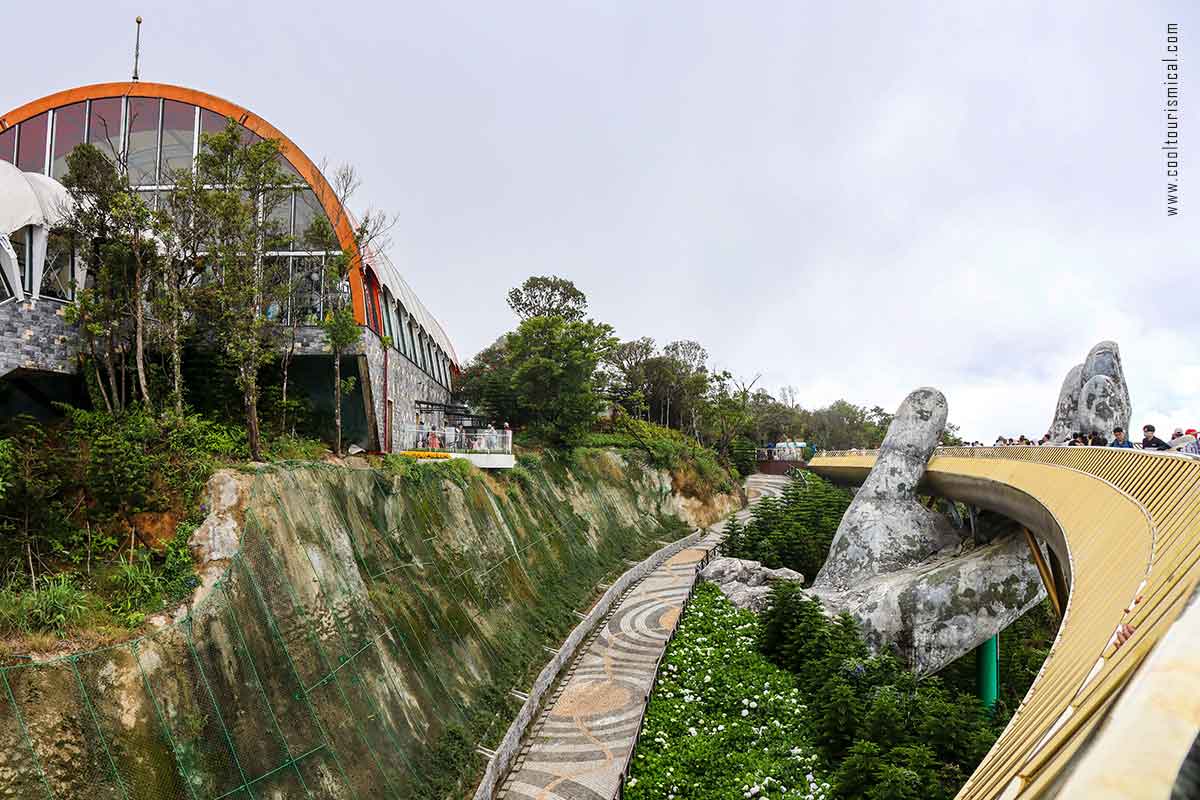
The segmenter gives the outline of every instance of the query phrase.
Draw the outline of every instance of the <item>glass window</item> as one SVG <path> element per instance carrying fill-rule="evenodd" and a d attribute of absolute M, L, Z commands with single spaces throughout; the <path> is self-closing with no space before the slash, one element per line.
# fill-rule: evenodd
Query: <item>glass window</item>
<path fill-rule="evenodd" d="M 227 119 L 223 116 L 217 113 L 207 109 L 201 109 L 200 124 L 200 132 L 202 136 L 205 134 L 215 134 L 223 131 L 227 123 Z"/>
<path fill-rule="evenodd" d="M 393 302 L 389 291 L 385 288 L 383 288 L 381 295 L 383 329 L 384 335 L 390 338 L 394 341 L 392 323 L 392 314 Z"/>
<path fill-rule="evenodd" d="M 292 286 L 293 307 L 300 325 L 318 325 L 321 313 L 320 302 L 322 271 L 322 258 L 318 256 L 298 256 L 293 259 Z"/>
<path fill-rule="evenodd" d="M 117 97 L 91 100 L 88 121 L 88 142 L 93 144 L 112 160 L 117 161 L 117 155 L 120 151 L 121 113 L 122 98 Z"/>
<path fill-rule="evenodd" d="M 22 285 L 27 294 L 32 293 L 32 277 L 29 262 L 30 249 L 28 239 L 30 231 L 30 227 L 25 227 L 12 234 L 10 240 L 16 254 L 18 271 Z"/>
<path fill-rule="evenodd" d="M 304 183 L 298 172 L 282 153 L 280 153 L 277 160 L 281 174 L 284 176 L 284 180 L 289 183 Z"/>
<path fill-rule="evenodd" d="M 81 102 L 55 110 L 52 152 L 51 176 L 60 181 L 68 172 L 67 158 L 74 149 L 84 141 L 86 113 L 86 103 Z"/>
<path fill-rule="evenodd" d="M 406 320 L 405 331 L 407 335 L 408 344 L 406 353 L 415 364 L 419 363 L 415 341 L 415 322 L 414 324 L 410 315 Z"/>
<path fill-rule="evenodd" d="M 164 100 L 162 116 L 161 165 L 160 178 L 161 183 L 171 183 L 170 174 L 178 170 L 191 170 L 193 163 L 193 155 L 195 136 L 195 107 L 190 105 L 171 100 Z"/>
<path fill-rule="evenodd" d="M 134 97 L 128 100 L 126 147 L 128 176 L 132 186 L 154 185 L 157 183 L 158 143 L 159 120 L 161 103 L 159 99 Z"/>
<path fill-rule="evenodd" d="M 277 286 L 289 280 L 291 270 L 289 256 L 268 256 L 263 259 L 263 278 L 266 285 L 271 286 Z M 265 315 L 268 320 L 281 322 L 284 318 L 285 307 L 281 299 L 272 299 L 268 304 L 265 310 Z"/>
<path fill-rule="evenodd" d="M 69 235 L 63 232 L 51 231 L 48 239 L 47 252 L 40 292 L 40 296 L 68 300 L 73 299 L 72 283 L 74 279 L 73 267 L 74 261 L 73 243 Z"/>
<path fill-rule="evenodd" d="M 325 226 L 313 227 L 317 220 L 326 221 L 326 216 L 312 189 L 303 189 L 296 192 L 294 234 L 299 248 L 306 250 L 330 250 L 335 251 L 339 249 L 336 239 L 330 240 L 329 236 L 333 231 Z"/>
<path fill-rule="evenodd" d="M 44 173 L 47 141 L 48 111 L 20 124 L 18 140 L 17 165 L 21 170 L 31 172 Z"/>
<path fill-rule="evenodd" d="M 0 133 L 0 160 L 10 163 L 15 163 L 16 126 L 13 126 Z"/>
<path fill-rule="evenodd" d="M 5 272 L 0 269 L 0 302 L 4 302 L 14 296 L 14 293 L 8 282 Z"/>
<path fill-rule="evenodd" d="M 267 211 L 267 237 L 273 240 L 270 246 L 274 249 L 286 250 L 297 249 L 292 246 L 291 226 L 292 210 L 292 190 L 284 190 L 267 191 L 262 199 L 263 206 Z"/>

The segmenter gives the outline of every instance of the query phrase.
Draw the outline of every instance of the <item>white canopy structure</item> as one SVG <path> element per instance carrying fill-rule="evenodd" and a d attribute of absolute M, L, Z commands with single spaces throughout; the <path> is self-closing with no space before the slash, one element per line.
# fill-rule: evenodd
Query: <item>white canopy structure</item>
<path fill-rule="evenodd" d="M 28 256 L 33 298 L 39 297 L 45 263 L 50 229 L 63 221 L 69 214 L 71 199 L 67 190 L 57 181 L 45 175 L 25 172 L 6 162 L 0 160 L 0 270 L 18 300 L 24 300 L 26 296 L 17 255 L 9 237 L 26 228 L 31 228 L 31 247 Z"/>

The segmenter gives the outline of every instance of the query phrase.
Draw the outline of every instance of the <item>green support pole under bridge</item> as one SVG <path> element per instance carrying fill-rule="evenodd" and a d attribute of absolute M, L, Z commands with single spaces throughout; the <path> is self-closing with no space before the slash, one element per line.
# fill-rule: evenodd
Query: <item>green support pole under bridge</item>
<path fill-rule="evenodd" d="M 999 669 L 998 656 L 999 639 L 997 634 L 984 642 L 976 649 L 977 685 L 977 692 L 982 703 L 990 710 L 994 708 L 998 697 L 998 673 Z"/>

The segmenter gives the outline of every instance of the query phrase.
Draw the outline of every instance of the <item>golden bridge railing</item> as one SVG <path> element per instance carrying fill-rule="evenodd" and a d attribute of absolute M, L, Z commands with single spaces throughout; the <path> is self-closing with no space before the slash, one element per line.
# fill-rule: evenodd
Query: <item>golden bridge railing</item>
<path fill-rule="evenodd" d="M 1097 730 L 1136 671 L 1188 605 L 1200 579 L 1200 460 L 1176 454 L 1101 447 L 1008 447 L 938 448 L 928 466 L 926 480 L 940 486 L 1003 485 L 1024 502 L 1040 504 L 1052 517 L 1065 540 L 1072 588 L 1057 637 L 1043 668 L 1007 728 L 961 790 L 958 798 L 1021 798 L 1057 795 L 1076 797 L 1168 797 L 1172 779 L 1196 735 L 1200 705 L 1194 695 L 1176 698 L 1183 710 L 1173 711 L 1182 723 L 1144 732 L 1148 740 L 1130 739 L 1140 752 L 1119 763 L 1081 765 L 1083 748 Z M 814 471 L 864 479 L 875 459 L 876 451 L 819 452 L 809 464 Z M 1193 682 L 1200 669 L 1199 651 L 1187 669 Z M 1117 630 L 1127 631 L 1133 629 L 1132 637 L 1118 645 Z"/>

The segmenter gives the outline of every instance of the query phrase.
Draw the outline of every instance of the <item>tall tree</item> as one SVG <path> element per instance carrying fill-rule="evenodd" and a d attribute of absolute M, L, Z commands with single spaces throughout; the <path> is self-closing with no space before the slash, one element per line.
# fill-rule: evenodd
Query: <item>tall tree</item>
<path fill-rule="evenodd" d="M 153 293 L 155 313 L 169 357 L 171 373 L 171 399 L 176 413 L 181 414 L 183 409 L 182 351 L 185 327 L 195 308 L 195 290 L 204 272 L 206 252 L 213 235 L 213 228 L 217 218 L 213 196 L 197 174 L 192 169 L 181 169 L 173 172 L 169 179 L 174 188 L 160 197 L 159 222 L 157 226 L 160 252 Z"/>
<path fill-rule="evenodd" d="M 137 388 L 145 402 L 150 402 L 144 359 L 144 296 L 148 262 L 154 258 L 154 247 L 145 234 L 151 215 L 138 195 L 131 190 L 119 164 L 91 144 L 81 144 L 68 155 L 68 172 L 63 181 L 71 197 L 69 214 L 63 225 L 77 244 L 79 257 L 91 279 L 88 285 L 78 287 L 76 297 L 68 311 L 68 319 L 80 326 L 91 359 L 98 391 L 109 411 L 120 412 L 126 407 L 126 356 L 134 350 Z"/>
<path fill-rule="evenodd" d="M 241 391 L 251 457 L 260 461 L 262 454 L 258 409 L 259 391 L 258 372 L 275 355 L 272 320 L 287 298 L 279 296 L 279 288 L 287 284 L 280 272 L 280 263 L 266 256 L 286 244 L 275 213 L 288 195 L 278 159 L 278 142 L 271 140 L 247 140 L 240 125 L 230 118 L 222 131 L 204 136 L 197 162 L 196 179 L 209 190 L 205 208 L 212 218 L 205 266 L 212 275 L 207 287 L 213 295 L 218 342 L 236 369 L 236 383 Z"/>
<path fill-rule="evenodd" d="M 527 279 L 518 287 L 511 289 L 507 296 L 508 304 L 522 321 L 536 317 L 559 317 L 569 322 L 583 320 L 588 306 L 586 295 L 569 280 L 555 276 L 534 276 Z"/>

